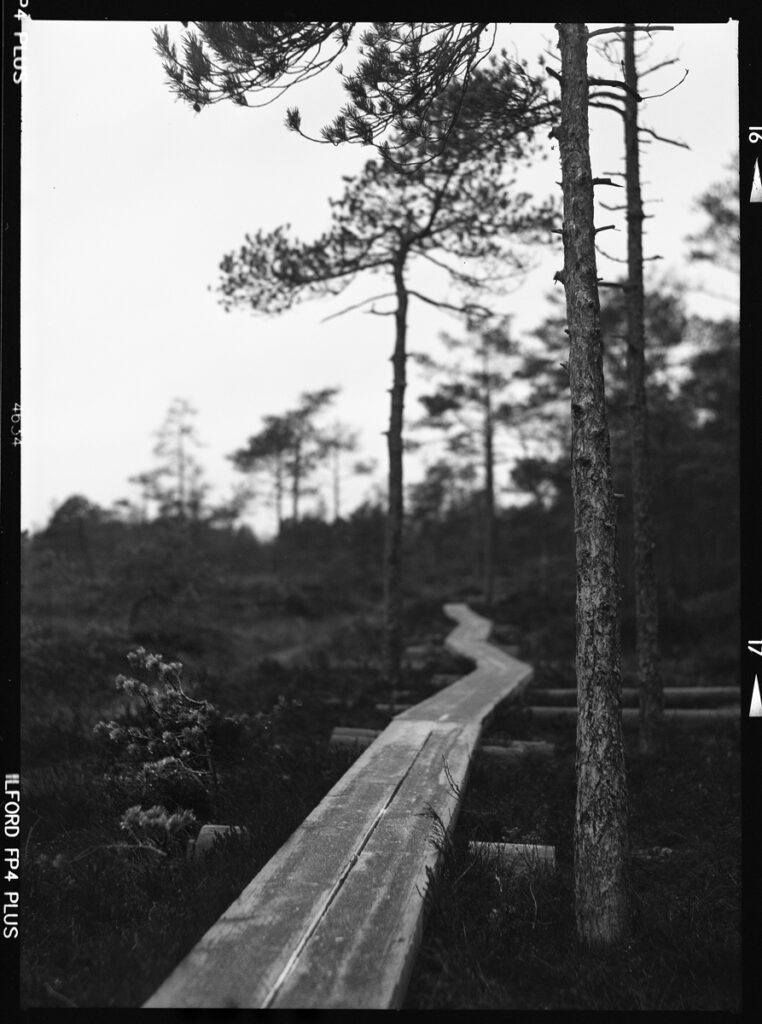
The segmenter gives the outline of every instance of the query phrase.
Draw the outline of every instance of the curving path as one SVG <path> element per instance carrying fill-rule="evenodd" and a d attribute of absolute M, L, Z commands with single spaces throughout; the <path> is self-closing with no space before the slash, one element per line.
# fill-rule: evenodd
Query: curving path
<path fill-rule="evenodd" d="M 440 828 L 453 829 L 471 763 L 484 726 L 499 702 L 516 696 L 531 680 L 532 668 L 487 643 L 491 624 L 460 603 L 445 607 L 445 612 L 459 624 L 446 640 L 451 649 L 476 660 L 475 671 L 395 718 L 362 755 L 145 1004 L 145 1008 L 396 1008 L 402 1004 L 423 928 L 425 891 L 441 860 Z"/>

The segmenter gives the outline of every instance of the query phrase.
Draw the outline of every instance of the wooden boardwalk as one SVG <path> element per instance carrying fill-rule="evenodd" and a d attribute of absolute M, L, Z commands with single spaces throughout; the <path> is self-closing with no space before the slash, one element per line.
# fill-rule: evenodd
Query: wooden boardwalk
<path fill-rule="evenodd" d="M 398 1008 L 403 1000 L 423 929 L 424 897 L 431 872 L 437 871 L 441 856 L 441 830 L 453 828 L 470 766 L 485 725 L 500 702 L 518 695 L 532 678 L 532 668 L 487 643 L 491 625 L 462 604 L 452 604 L 444 611 L 459 624 L 445 641 L 451 649 L 476 661 L 476 670 L 397 717 L 382 732 L 145 1004 L 145 1008 Z"/>

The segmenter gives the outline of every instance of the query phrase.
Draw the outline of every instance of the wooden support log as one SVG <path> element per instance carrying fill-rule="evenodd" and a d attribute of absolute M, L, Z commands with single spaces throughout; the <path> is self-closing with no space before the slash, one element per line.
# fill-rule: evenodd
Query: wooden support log
<path fill-rule="evenodd" d="M 739 722 L 739 709 L 732 707 L 702 708 L 667 708 L 665 710 L 665 721 L 683 726 L 715 725 L 722 722 Z M 538 724 L 557 724 L 572 723 L 576 721 L 577 707 L 545 707 L 533 706 L 525 709 Z M 625 727 L 637 727 L 639 722 L 639 708 L 622 708 L 622 722 Z"/>
<path fill-rule="evenodd" d="M 522 871 L 535 870 L 539 868 L 553 871 L 555 867 L 555 847 L 546 845 L 524 844 L 513 844 L 497 842 L 469 842 L 468 849 L 470 854 L 496 860 L 500 867 L 504 869 L 509 868 L 515 871 Z"/>
<path fill-rule="evenodd" d="M 525 844 L 513 844 L 498 842 L 484 842 L 470 841 L 468 845 L 468 852 L 473 855 L 495 858 L 502 867 L 508 867 L 519 870 L 539 866 L 554 870 L 556 865 L 555 860 L 555 847 L 543 845 Z M 633 861 L 643 864 L 662 862 L 673 856 L 674 850 L 668 847 L 633 848 L 630 855 Z"/>
<path fill-rule="evenodd" d="M 440 647 L 432 644 L 421 644 L 419 645 L 411 645 L 406 648 L 404 657 L 409 660 L 422 659 L 432 659 L 437 657 L 440 652 Z"/>
<path fill-rule="evenodd" d="M 415 645 L 407 648 L 403 657 L 403 662 L 406 667 L 415 671 L 423 671 L 441 656 L 442 650 L 440 646 L 428 645 Z"/>
<path fill-rule="evenodd" d="M 726 687 L 664 687 L 665 706 L 675 708 L 688 708 L 729 705 L 738 706 L 740 698 L 739 687 L 728 686 Z M 531 697 L 533 704 L 541 706 L 575 706 L 577 699 L 577 688 L 562 688 L 532 688 Z M 637 707 L 639 703 L 639 691 L 635 688 L 625 687 L 622 691 L 623 707 Z"/>
<path fill-rule="evenodd" d="M 661 862 L 666 860 L 672 856 L 674 852 L 673 848 L 663 847 L 651 847 L 645 848 L 635 849 L 631 851 L 631 858 L 638 863 L 646 863 Z"/>
<path fill-rule="evenodd" d="M 576 688 L 552 689 L 548 689 L 537 687 L 532 687 L 526 697 L 531 700 L 533 706 L 572 707 L 576 707 L 577 697 L 577 692 Z"/>
<path fill-rule="evenodd" d="M 505 745 L 487 744 L 477 748 L 477 755 L 480 761 L 497 765 L 516 764 L 529 754 L 536 754 L 542 756 L 553 756 L 555 748 L 552 743 L 545 741 L 513 741 Z"/>
<path fill-rule="evenodd" d="M 395 690 L 395 701 L 400 703 L 405 702 L 413 703 L 417 700 L 420 700 L 422 695 L 420 693 L 413 690 L 405 689 Z"/>
<path fill-rule="evenodd" d="M 186 854 L 190 859 L 197 860 L 214 853 L 223 847 L 226 841 L 232 838 L 243 838 L 249 835 L 248 830 L 240 826 L 205 824 L 200 830 L 195 840 L 189 840 L 186 849 Z"/>
<path fill-rule="evenodd" d="M 428 684 L 432 689 L 441 689 L 449 686 L 461 679 L 463 674 L 443 673 L 432 675 Z"/>
<path fill-rule="evenodd" d="M 354 747 L 360 750 L 364 749 L 371 745 L 380 733 L 378 730 L 366 729 L 355 729 L 338 727 L 333 730 L 329 741 L 331 745 L 338 746 L 347 746 Z"/>

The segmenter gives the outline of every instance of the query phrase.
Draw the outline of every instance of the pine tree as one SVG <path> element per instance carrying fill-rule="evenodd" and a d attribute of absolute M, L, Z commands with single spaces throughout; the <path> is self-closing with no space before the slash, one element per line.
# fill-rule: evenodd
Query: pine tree
<path fill-rule="evenodd" d="M 572 433 L 572 468 L 577 576 L 577 797 L 575 823 L 574 866 L 577 933 L 582 944 L 608 947 L 621 939 L 628 925 L 626 872 L 628 851 L 627 796 L 621 717 L 621 659 L 615 501 L 611 477 L 609 437 L 606 418 L 593 209 L 593 181 L 589 153 L 587 47 L 588 31 L 583 23 L 564 23 L 557 25 L 561 55 L 561 121 L 556 130 L 562 163 L 564 268 L 557 276 L 565 286 L 570 349 L 569 357 Z"/>
<path fill-rule="evenodd" d="M 502 262 L 504 268 L 522 269 L 522 260 L 515 241 L 537 239 L 549 223 L 550 207 L 531 208 L 528 194 L 517 192 L 505 171 L 511 160 L 522 158 L 531 142 L 531 131 L 527 131 L 523 98 L 514 123 L 505 109 L 503 130 L 486 139 L 481 122 L 500 97 L 510 93 L 510 70 L 505 64 L 473 76 L 472 89 L 461 102 L 457 90 L 449 90 L 432 108 L 432 119 L 445 122 L 454 103 L 464 108 L 445 148 L 427 160 L 411 160 L 402 166 L 372 158 L 355 178 L 348 178 L 343 196 L 330 202 L 333 222 L 326 233 L 311 243 L 291 238 L 287 226 L 246 236 L 244 245 L 221 261 L 220 300 L 225 308 L 244 307 L 271 314 L 284 312 L 301 299 L 340 293 L 361 272 L 384 272 L 393 289 L 346 309 L 393 298 L 396 307 L 381 315 L 392 315 L 395 327 L 389 428 L 387 434 L 388 462 L 388 511 L 385 550 L 386 673 L 393 690 L 398 687 L 402 652 L 403 423 L 406 382 L 408 310 L 411 298 L 438 308 L 487 313 L 473 300 L 457 306 L 409 287 L 408 272 L 415 259 L 431 262 L 461 287 L 472 290 L 483 289 L 490 279 L 465 265 Z M 407 144 L 417 154 L 429 153 L 428 141 Z"/>

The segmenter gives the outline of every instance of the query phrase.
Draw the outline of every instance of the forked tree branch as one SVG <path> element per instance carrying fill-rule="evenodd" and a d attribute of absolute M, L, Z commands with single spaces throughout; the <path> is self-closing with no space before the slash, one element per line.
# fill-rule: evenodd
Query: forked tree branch
<path fill-rule="evenodd" d="M 661 93 L 651 95 L 643 97 L 643 99 L 647 99 L 658 98 L 662 97 L 673 91 L 680 86 L 687 76 L 689 72 L 689 69 L 686 69 L 682 78 L 674 85 L 668 89 Z"/>
<path fill-rule="evenodd" d="M 674 26 L 658 25 L 636 26 L 631 30 L 625 25 L 608 28 L 595 30 L 588 33 L 587 37 L 588 41 L 593 37 L 606 34 L 621 34 L 626 31 L 643 32 L 649 34 L 654 31 L 674 31 Z"/>
<path fill-rule="evenodd" d="M 647 75 L 652 73 L 662 68 L 679 62 L 679 58 L 673 58 L 661 62 L 646 70 L 638 73 L 638 77 L 641 79 Z"/>
<path fill-rule="evenodd" d="M 408 289 L 408 294 L 417 298 L 424 302 L 437 308 L 447 309 L 460 314 L 474 312 L 487 316 L 491 316 L 491 311 L 480 304 L 476 303 L 467 303 L 461 306 L 456 306 L 446 302 L 434 300 L 412 289 Z"/>
<path fill-rule="evenodd" d="M 320 320 L 322 324 L 332 319 L 336 318 L 356 309 L 370 302 L 389 297 L 394 297 L 395 293 L 393 292 L 389 292 L 367 298 L 357 303 L 353 304 L 338 312 L 325 317 Z"/>
<path fill-rule="evenodd" d="M 675 140 L 661 136 L 651 129 L 639 125 L 639 131 L 646 133 L 651 136 L 656 140 L 675 145 L 681 148 L 691 149 L 690 148 L 689 144 L 678 140 Z"/>
<path fill-rule="evenodd" d="M 624 113 L 623 109 L 617 107 L 612 104 L 601 102 L 590 101 L 589 106 L 598 108 L 607 109 L 623 117 L 624 117 Z"/>
<path fill-rule="evenodd" d="M 602 85 L 620 88 L 625 92 L 632 96 L 640 102 L 643 98 L 630 85 L 623 81 L 593 77 L 589 77 L 588 81 L 590 85 Z"/>

